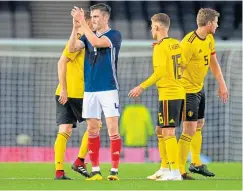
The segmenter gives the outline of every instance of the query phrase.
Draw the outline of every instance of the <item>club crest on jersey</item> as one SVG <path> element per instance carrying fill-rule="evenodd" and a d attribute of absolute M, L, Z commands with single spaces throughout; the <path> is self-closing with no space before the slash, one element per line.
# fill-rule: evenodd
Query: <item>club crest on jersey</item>
<path fill-rule="evenodd" d="M 191 117 L 193 116 L 193 112 L 192 111 L 188 111 L 188 116 Z"/>

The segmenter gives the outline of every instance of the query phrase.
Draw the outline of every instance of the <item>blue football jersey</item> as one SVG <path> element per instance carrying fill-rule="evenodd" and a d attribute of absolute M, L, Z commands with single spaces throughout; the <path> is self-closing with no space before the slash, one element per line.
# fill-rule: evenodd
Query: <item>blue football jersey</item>
<path fill-rule="evenodd" d="M 118 56 L 120 49 L 122 38 L 120 32 L 116 30 L 109 29 L 109 30 L 101 34 L 95 32 L 96 36 L 100 38 L 100 37 L 104 36 L 108 38 L 111 43 L 111 47 L 99 48 L 93 47 L 86 37 L 82 36 L 80 40 L 84 43 L 85 47 L 84 76 L 85 88 L 84 92 L 90 92 L 105 91 L 119 89 L 117 77 L 117 68 Z"/>

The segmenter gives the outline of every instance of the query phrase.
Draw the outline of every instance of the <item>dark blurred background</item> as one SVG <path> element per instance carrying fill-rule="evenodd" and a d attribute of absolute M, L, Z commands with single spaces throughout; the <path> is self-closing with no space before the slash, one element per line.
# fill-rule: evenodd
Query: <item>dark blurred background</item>
<path fill-rule="evenodd" d="M 171 18 L 171 25 L 170 36 L 181 39 L 185 34 L 195 29 L 196 27 L 196 15 L 199 9 L 203 7 L 208 7 L 216 9 L 221 15 L 219 19 L 219 27 L 215 35 L 215 39 L 228 40 L 236 40 L 241 39 L 242 29 L 242 1 L 189 1 L 185 2 L 181 1 L 102 1 L 112 7 L 111 21 L 111 26 L 121 31 L 124 39 L 151 39 L 150 30 L 150 19 L 153 14 L 161 12 L 167 13 Z M 70 13 L 73 6 L 82 7 L 86 9 L 91 5 L 101 2 L 101 1 L 77 1 L 60 2 L 56 1 L 40 2 L 39 1 L 35 2 L 30 1 L 28 2 L 20 1 L 22 2 L 0 2 L 0 38 L 43 38 L 47 39 L 51 38 L 60 39 L 65 39 L 69 37 L 70 32 L 72 25 L 72 19 Z"/>

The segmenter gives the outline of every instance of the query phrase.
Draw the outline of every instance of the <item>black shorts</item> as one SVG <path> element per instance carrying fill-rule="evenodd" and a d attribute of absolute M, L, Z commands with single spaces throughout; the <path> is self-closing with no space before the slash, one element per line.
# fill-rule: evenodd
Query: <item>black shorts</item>
<path fill-rule="evenodd" d="M 158 120 L 158 126 L 163 127 L 161 128 L 172 127 L 179 127 L 180 125 L 182 114 L 184 102 L 183 98 L 178 100 L 165 100 L 159 101 L 159 105 Z"/>
<path fill-rule="evenodd" d="M 184 114 L 183 121 L 196 121 L 199 119 L 203 119 L 205 114 L 205 93 L 203 89 L 200 92 L 196 93 L 187 93 L 186 96 L 186 106 L 184 109 Z"/>
<path fill-rule="evenodd" d="M 81 122 L 84 121 L 86 120 L 82 118 L 82 113 L 83 99 L 81 98 L 68 98 L 68 100 L 65 105 L 60 104 L 58 100 L 59 98 L 59 96 L 55 96 L 56 102 L 56 122 L 58 126 L 62 124 L 73 124 L 73 128 L 76 128 L 77 126 L 77 121 Z"/>

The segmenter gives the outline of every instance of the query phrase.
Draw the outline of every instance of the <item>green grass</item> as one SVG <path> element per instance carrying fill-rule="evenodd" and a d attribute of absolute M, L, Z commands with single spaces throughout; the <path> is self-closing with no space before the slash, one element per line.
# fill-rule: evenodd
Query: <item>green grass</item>
<path fill-rule="evenodd" d="M 70 181 L 57 181 L 53 180 L 54 174 L 54 165 L 47 163 L 0 163 L 0 190 L 242 190 L 242 163 L 212 163 L 208 165 L 209 169 L 216 173 L 216 177 L 210 178 L 206 178 L 202 176 L 193 174 L 194 177 L 198 179 L 194 181 L 172 181 L 158 182 L 146 180 L 147 176 L 153 173 L 158 169 L 159 165 L 150 163 L 144 164 L 121 164 L 119 173 L 120 181 L 112 182 L 107 181 L 106 178 L 109 173 L 110 164 L 101 164 L 101 170 L 104 180 L 100 181 L 85 181 L 84 178 L 70 169 L 70 164 L 65 164 L 65 169 L 68 175 L 75 179 Z"/>

